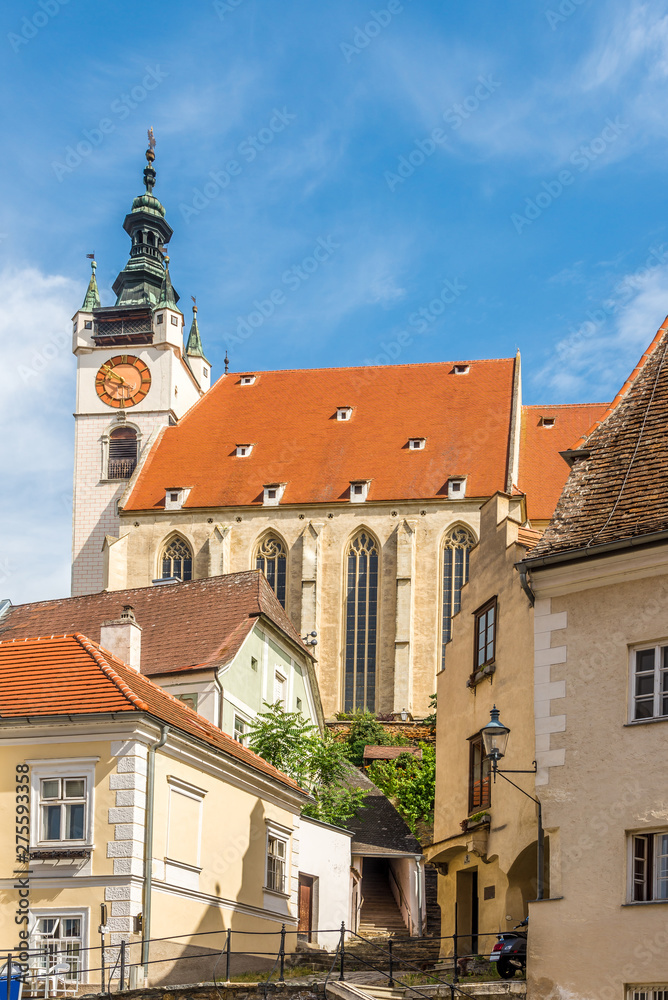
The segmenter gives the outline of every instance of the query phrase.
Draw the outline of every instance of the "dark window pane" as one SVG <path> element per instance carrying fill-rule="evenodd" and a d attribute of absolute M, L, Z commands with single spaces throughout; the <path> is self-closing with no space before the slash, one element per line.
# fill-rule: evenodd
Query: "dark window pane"
<path fill-rule="evenodd" d="M 634 718 L 637 720 L 640 719 L 653 717 L 653 698 L 641 700 L 637 699 L 635 705 L 635 714 Z"/>
<path fill-rule="evenodd" d="M 642 650 L 636 652 L 636 672 L 649 671 L 654 671 L 654 649 Z"/>
<path fill-rule="evenodd" d="M 44 812 L 45 826 L 44 839 L 48 841 L 53 840 L 60 840 L 60 824 L 61 806 L 55 805 L 45 807 Z"/>
<path fill-rule="evenodd" d="M 66 830 L 65 839 L 72 840 L 79 840 L 84 838 L 84 804 L 74 804 L 66 807 Z"/>

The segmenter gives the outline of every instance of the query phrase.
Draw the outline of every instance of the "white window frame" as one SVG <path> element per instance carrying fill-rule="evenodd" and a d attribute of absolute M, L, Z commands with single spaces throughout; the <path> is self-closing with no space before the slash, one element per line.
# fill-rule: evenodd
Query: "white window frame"
<path fill-rule="evenodd" d="M 628 986 L 626 996 L 628 1000 L 668 1000 L 668 983 L 664 984 L 656 984 Z"/>
<path fill-rule="evenodd" d="M 249 458 L 253 450 L 254 445 L 251 442 L 246 444 L 237 444 L 235 452 L 236 457 L 245 458 Z"/>
<path fill-rule="evenodd" d="M 353 408 L 348 406 L 337 406 L 337 412 L 336 417 L 337 421 L 348 421 L 352 418 Z"/>
<path fill-rule="evenodd" d="M 165 857 L 165 863 L 174 863 L 189 870 L 201 871 L 201 856 L 203 821 L 203 802 L 208 791 L 191 784 L 176 776 L 168 775 L 167 780 L 169 789 Z M 191 799 L 199 804 L 197 839 L 196 866 L 193 866 L 181 859 L 171 857 L 169 849 L 169 841 L 172 805 L 172 796 L 176 794 Z"/>
<path fill-rule="evenodd" d="M 255 383 L 256 379 L 256 375 L 244 375 L 240 377 L 240 385 L 251 385 Z"/>
<path fill-rule="evenodd" d="M 180 510 L 186 501 L 192 488 L 171 488 L 166 489 L 165 498 L 165 510 Z M 172 499 L 172 495 L 176 495 L 176 500 Z"/>
<path fill-rule="evenodd" d="M 276 666 L 274 669 L 274 673 L 273 694 L 274 696 L 272 704 L 274 704 L 279 700 L 284 710 L 287 704 L 288 690 L 287 677 L 280 668 Z M 283 693 L 282 699 L 277 697 L 277 684 L 281 684 Z"/>
<path fill-rule="evenodd" d="M 278 506 L 281 502 L 287 483 L 271 483 L 263 485 L 263 506 Z"/>
<path fill-rule="evenodd" d="M 653 846 L 652 895 L 650 899 L 636 901 L 634 888 L 635 884 L 635 857 L 634 840 L 638 837 L 652 838 L 654 845 L 658 837 L 668 837 L 668 828 L 663 827 L 644 830 L 636 830 L 628 833 L 627 856 L 627 903 L 635 905 L 641 905 L 668 902 L 668 879 L 666 879 L 666 896 L 657 895 L 659 880 L 656 859 L 659 855 Z M 660 856 L 668 857 L 668 846 L 665 854 Z"/>
<path fill-rule="evenodd" d="M 350 503 L 364 503 L 367 499 L 371 480 L 367 480 L 365 481 L 350 481 Z"/>
<path fill-rule="evenodd" d="M 424 450 L 426 442 L 425 438 L 418 437 L 414 437 L 409 439 L 409 450 Z"/>
<path fill-rule="evenodd" d="M 37 924 L 40 919 L 80 918 L 81 922 L 81 932 L 80 939 L 81 943 L 80 962 L 80 971 L 77 978 L 69 977 L 67 973 L 61 975 L 65 981 L 86 984 L 88 980 L 87 972 L 88 966 L 88 950 L 90 911 L 89 907 L 70 907 L 36 908 L 31 907 L 30 912 L 31 922 L 30 933 L 30 948 L 35 948 Z M 67 961 L 67 956 L 63 955 L 63 961 Z"/>
<path fill-rule="evenodd" d="M 95 766 L 100 757 L 87 757 L 85 758 L 56 758 L 49 760 L 27 760 L 31 768 L 31 790 L 30 845 L 32 849 L 40 850 L 53 849 L 62 849 L 70 847 L 94 847 L 93 841 L 95 801 Z M 41 840 L 41 819 L 42 813 L 41 804 L 41 784 L 43 780 L 64 778 L 76 779 L 84 777 L 86 784 L 86 805 L 84 825 L 84 838 L 80 840 Z"/>
<path fill-rule="evenodd" d="M 448 499 L 452 499 L 457 500 L 465 498 L 466 492 L 467 477 L 459 477 L 455 476 L 449 478 L 447 482 L 448 495 Z"/>
<path fill-rule="evenodd" d="M 265 866 L 264 887 L 265 891 L 288 898 L 290 894 L 289 890 L 291 879 L 291 859 L 290 852 L 292 831 L 272 821 L 266 820 L 266 829 Z M 278 889 L 269 885 L 269 878 L 270 840 L 275 840 L 284 844 L 283 873 L 283 889 Z"/>
<path fill-rule="evenodd" d="M 249 729 L 251 725 L 250 719 L 235 709 L 233 720 L 233 738 L 243 746 L 248 747 L 249 733 Z M 237 722 L 241 722 L 245 728 L 241 732 L 241 739 L 238 739 L 237 732 Z"/>
<path fill-rule="evenodd" d="M 629 723 L 640 724 L 668 719 L 668 713 L 664 715 L 656 712 L 661 707 L 660 703 L 662 694 L 668 695 L 668 691 L 661 692 L 661 681 L 664 673 L 668 674 L 668 666 L 664 668 L 662 664 L 662 649 L 668 649 L 668 641 L 640 644 L 632 647 L 629 652 Z M 654 676 L 653 699 L 653 714 L 647 717 L 639 718 L 635 717 L 636 700 L 635 687 L 636 669 L 635 671 L 637 653 L 648 650 L 654 650 Z"/>

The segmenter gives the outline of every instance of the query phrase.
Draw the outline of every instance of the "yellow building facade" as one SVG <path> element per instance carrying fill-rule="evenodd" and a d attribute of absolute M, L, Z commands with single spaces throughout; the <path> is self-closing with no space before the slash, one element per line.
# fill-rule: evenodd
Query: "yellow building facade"
<path fill-rule="evenodd" d="M 495 704 L 512 734 L 502 768 L 531 771 L 534 754 L 533 699 L 533 610 L 514 567 L 539 536 L 524 528 L 523 498 L 497 494 L 481 510 L 480 541 L 470 554 L 470 580 L 462 589 L 461 607 L 453 622 L 452 640 L 447 644 L 444 669 L 438 675 L 437 753 L 434 841 L 426 853 L 439 872 L 439 898 L 442 936 L 460 934 L 458 954 L 491 953 L 497 931 L 508 931 L 527 916 L 528 900 L 536 897 L 537 833 L 536 805 L 500 777 L 493 783 L 489 761 L 485 761 L 480 734 Z M 528 794 L 535 795 L 534 774 L 511 776 Z M 452 954 L 452 941 L 443 941 L 443 954 Z M 480 621 L 485 625 L 484 641 L 480 641 Z"/>
<path fill-rule="evenodd" d="M 257 967 L 253 953 L 278 951 L 282 924 L 296 941 L 300 812 L 308 796 L 297 785 L 197 714 L 80 636 L 0 644 L 0 712 L 2 848 L 0 935 L 3 951 L 30 948 L 29 963 L 37 979 L 49 965 L 62 961 L 70 966 L 64 977 L 79 987 L 100 984 L 101 926 L 104 932 L 106 973 L 119 977 L 119 943 L 127 942 L 127 963 L 136 967 L 133 975 L 152 984 L 201 980 L 210 977 L 230 929 L 233 951 L 250 953 L 233 959 L 233 969 Z"/>

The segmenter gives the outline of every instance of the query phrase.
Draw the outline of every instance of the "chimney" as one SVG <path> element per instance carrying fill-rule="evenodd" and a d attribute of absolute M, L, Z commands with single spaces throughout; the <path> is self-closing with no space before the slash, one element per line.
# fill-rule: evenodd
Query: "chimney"
<path fill-rule="evenodd" d="M 100 635 L 100 644 L 117 658 L 138 672 L 140 671 L 141 657 L 141 627 L 136 623 L 133 607 L 129 605 L 125 605 L 119 619 L 102 623 Z"/>

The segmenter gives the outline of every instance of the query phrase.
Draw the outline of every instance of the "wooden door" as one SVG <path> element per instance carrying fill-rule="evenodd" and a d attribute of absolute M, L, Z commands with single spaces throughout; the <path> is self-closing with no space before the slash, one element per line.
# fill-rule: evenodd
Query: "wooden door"
<path fill-rule="evenodd" d="M 298 931 L 298 935 L 302 938 L 310 942 L 312 938 L 313 883 L 314 878 L 300 873 L 299 876 L 298 899 L 298 912 L 299 918 Z"/>

